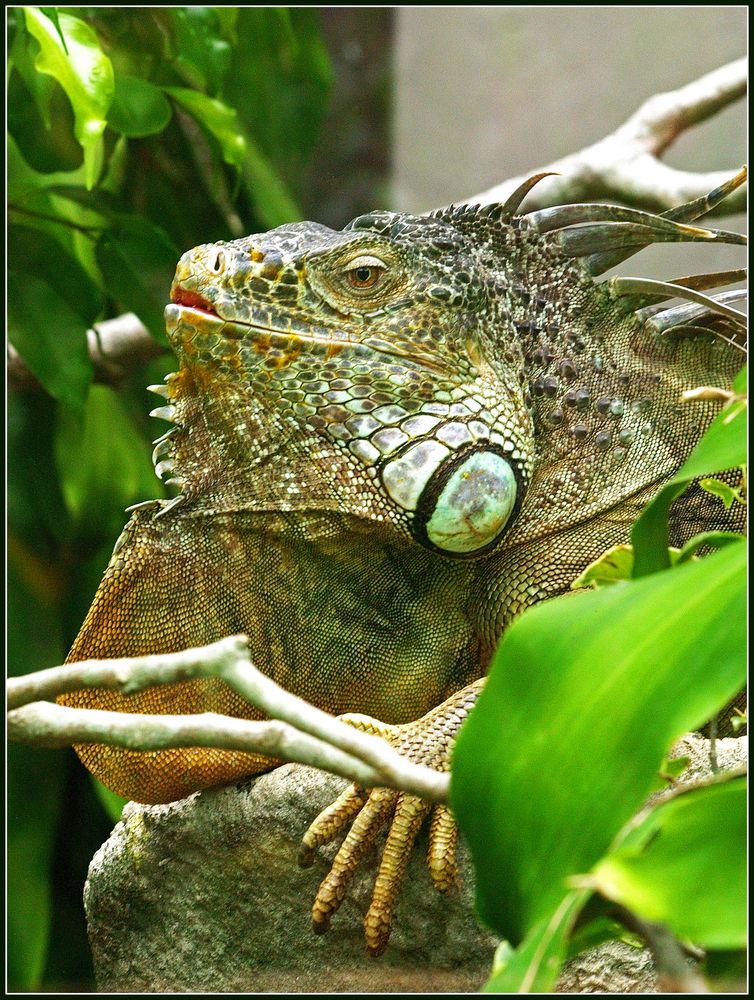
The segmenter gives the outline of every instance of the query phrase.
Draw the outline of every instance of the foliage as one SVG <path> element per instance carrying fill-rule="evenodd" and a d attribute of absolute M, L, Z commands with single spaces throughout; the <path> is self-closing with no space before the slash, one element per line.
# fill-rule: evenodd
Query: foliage
<path fill-rule="evenodd" d="M 477 872 L 477 906 L 482 919 L 507 940 L 486 989 L 493 992 L 551 992 L 572 938 L 583 947 L 621 932 L 620 924 L 606 925 L 606 917 L 628 912 L 643 921 L 666 924 L 675 934 L 709 950 L 708 971 L 743 947 L 745 934 L 745 792 L 742 778 L 688 791 L 634 819 L 659 773 L 669 774 L 663 760 L 674 740 L 718 713 L 745 682 L 746 548 L 741 536 L 705 533 L 679 551 L 667 548 L 667 518 L 670 504 L 694 478 L 744 464 L 746 443 L 744 371 L 735 382 L 735 393 L 681 469 L 635 522 L 632 544 L 606 554 L 577 581 L 597 589 L 544 603 L 530 610 L 504 635 L 480 701 L 459 735 L 452 775 L 451 802 L 471 846 Z M 701 560 L 696 553 L 703 544 L 718 550 Z"/>
<path fill-rule="evenodd" d="M 168 354 L 130 373 L 116 389 L 94 384 L 86 331 L 98 321 L 133 310 L 158 342 L 164 343 L 163 311 L 176 261 L 184 250 L 213 239 L 229 239 L 300 218 L 301 177 L 325 116 L 331 81 L 330 65 L 314 9 L 174 7 L 152 8 L 15 8 L 9 9 L 8 141 L 9 251 L 9 340 L 45 391 L 14 392 L 9 401 L 9 653 L 11 672 L 19 673 L 61 662 L 84 616 L 121 526 L 125 506 L 163 493 L 149 461 L 151 430 L 144 415 L 154 406 L 142 387 L 158 380 L 174 366 Z M 87 860 L 105 837 L 122 804 L 59 753 L 15 747 L 9 760 L 9 980 L 13 987 L 33 990 L 64 977 L 84 990 L 90 973 L 80 901 Z M 75 899 L 65 899 L 63 870 L 75 868 Z"/>

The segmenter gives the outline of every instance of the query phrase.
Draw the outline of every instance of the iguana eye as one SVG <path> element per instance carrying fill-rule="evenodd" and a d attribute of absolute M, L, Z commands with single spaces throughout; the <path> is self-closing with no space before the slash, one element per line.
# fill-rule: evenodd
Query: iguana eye
<path fill-rule="evenodd" d="M 385 263 L 378 258 L 364 256 L 351 261 L 345 272 L 346 280 L 351 287 L 357 290 L 374 288 L 381 279 L 386 269 Z"/>

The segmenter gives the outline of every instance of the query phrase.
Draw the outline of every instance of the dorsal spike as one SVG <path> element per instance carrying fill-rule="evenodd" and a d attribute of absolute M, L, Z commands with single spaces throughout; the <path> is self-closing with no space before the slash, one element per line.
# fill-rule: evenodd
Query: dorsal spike
<path fill-rule="evenodd" d="M 662 213 L 662 217 L 676 222 L 689 221 L 702 215 L 709 211 L 747 180 L 747 168 L 744 166 L 729 180 L 703 197 Z M 597 252 L 589 256 L 585 262 L 589 273 L 596 277 L 625 260 L 650 243 L 625 247 Z"/>
<path fill-rule="evenodd" d="M 697 218 L 707 213 L 727 197 L 747 180 L 747 168 L 745 164 L 733 177 L 707 194 L 699 198 L 662 213 L 662 217 L 678 221 L 689 221 Z"/>
<path fill-rule="evenodd" d="M 612 277 L 606 282 L 611 296 L 616 297 L 627 295 L 656 295 L 661 294 L 666 298 L 676 297 L 705 307 L 744 325 L 747 318 L 745 314 L 727 305 L 727 301 L 735 300 L 745 297 L 745 290 L 737 290 L 727 293 L 722 293 L 717 297 L 706 295 L 695 289 L 647 278 L 621 277 Z"/>
<path fill-rule="evenodd" d="M 666 242 L 718 242 L 740 245 L 746 244 L 746 238 L 739 234 L 720 230 L 709 230 L 679 225 L 675 231 L 661 231 L 636 223 L 609 222 L 581 226 L 559 231 L 556 235 L 563 252 L 569 257 L 590 257 L 594 255 L 614 255 L 614 262 L 619 262 L 651 243 Z M 588 271 L 594 276 L 607 268 L 601 266 L 596 273 L 587 260 Z"/>
<path fill-rule="evenodd" d="M 527 194 L 543 179 L 549 176 L 560 176 L 559 172 L 549 171 L 545 171 L 531 176 L 517 187 L 501 206 L 501 220 L 513 218 Z"/>
<path fill-rule="evenodd" d="M 524 216 L 530 228 L 542 233 L 558 230 L 577 225 L 589 223 L 630 223 L 643 226 L 657 233 L 687 234 L 704 238 L 712 238 L 710 234 L 715 232 L 704 228 L 684 225 L 678 222 L 644 211 L 606 204 L 578 203 L 541 210 Z"/>

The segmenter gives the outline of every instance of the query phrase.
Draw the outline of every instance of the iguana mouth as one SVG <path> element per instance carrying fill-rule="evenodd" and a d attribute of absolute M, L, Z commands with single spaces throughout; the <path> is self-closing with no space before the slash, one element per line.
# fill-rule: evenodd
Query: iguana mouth
<path fill-rule="evenodd" d="M 216 317 L 220 318 L 215 310 L 202 296 L 195 292 L 178 287 L 172 292 L 171 297 L 172 303 L 180 306 L 184 306 L 204 312 Z"/>
<path fill-rule="evenodd" d="M 181 310 L 192 310 L 226 327 L 239 327 L 250 331 L 259 338 L 261 345 L 273 346 L 275 342 L 266 338 L 283 338 L 290 343 L 322 345 L 335 354 L 342 349 L 362 346 L 380 354 L 406 362 L 417 364 L 434 372 L 444 373 L 446 370 L 437 357 L 423 351 L 402 349 L 396 345 L 388 343 L 377 336 L 359 340 L 345 336 L 339 337 L 261 325 L 237 319 L 226 319 L 219 314 L 197 293 L 177 288 L 173 294 L 171 305 Z M 174 316 L 171 324 L 168 305 L 166 316 L 168 324 L 168 333 L 178 318 Z"/>

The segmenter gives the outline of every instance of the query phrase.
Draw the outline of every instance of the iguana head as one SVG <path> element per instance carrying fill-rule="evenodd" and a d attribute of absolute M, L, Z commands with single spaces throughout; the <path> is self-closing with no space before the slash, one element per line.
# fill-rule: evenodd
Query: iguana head
<path fill-rule="evenodd" d="M 674 284 L 623 278 L 596 283 L 594 277 L 651 242 L 741 242 L 739 235 L 688 225 L 744 180 L 744 171 L 708 196 L 661 216 L 607 205 L 567 205 L 517 217 L 514 211 L 540 174 L 521 185 L 505 205 L 452 208 L 424 217 L 378 211 L 358 218 L 339 232 L 313 223 L 294 224 L 235 241 L 196 247 L 180 260 L 165 317 L 180 368 L 159 390 L 171 404 L 154 412 L 180 425 L 156 450 L 157 471 L 176 475 L 186 500 L 202 511 L 332 511 L 380 524 L 387 532 L 455 560 L 492 554 L 506 535 L 512 545 L 533 534 L 584 520 L 669 473 L 677 464 L 678 442 L 693 439 L 707 414 L 677 407 L 680 391 L 719 371 L 723 381 L 736 363 L 714 338 L 736 339 L 744 325 L 731 303 L 737 291 L 708 296 L 700 290 L 740 279 L 739 271 L 685 278 Z M 673 296 L 689 300 L 679 307 L 660 304 Z"/>
<path fill-rule="evenodd" d="M 169 472 L 178 468 L 186 495 L 216 493 L 220 480 L 246 508 L 265 504 L 283 510 L 307 506 L 336 510 L 384 522 L 426 546 L 457 558 L 478 555 L 495 545 L 520 504 L 531 472 L 532 430 L 521 350 L 513 339 L 505 355 L 493 349 L 491 334 L 505 324 L 507 289 L 501 275 L 486 265 L 478 247 L 456 227 L 440 219 L 377 212 L 356 219 L 340 233 L 312 223 L 286 225 L 265 234 L 193 248 L 179 262 L 166 315 L 169 336 L 182 367 L 168 384 L 168 395 L 183 431 L 170 449 Z"/>

